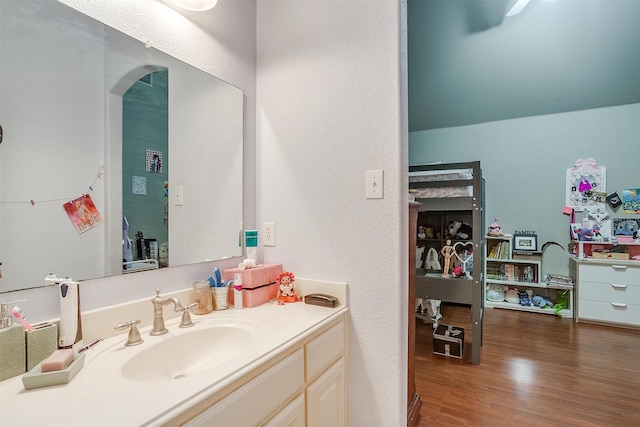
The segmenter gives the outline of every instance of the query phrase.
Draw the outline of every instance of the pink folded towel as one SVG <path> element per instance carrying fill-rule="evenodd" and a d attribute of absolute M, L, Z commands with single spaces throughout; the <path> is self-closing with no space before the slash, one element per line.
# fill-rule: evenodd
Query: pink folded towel
<path fill-rule="evenodd" d="M 41 363 L 41 372 L 49 372 L 61 370 L 67 368 L 70 363 L 74 360 L 74 349 L 61 349 L 55 351 L 46 359 Z"/>

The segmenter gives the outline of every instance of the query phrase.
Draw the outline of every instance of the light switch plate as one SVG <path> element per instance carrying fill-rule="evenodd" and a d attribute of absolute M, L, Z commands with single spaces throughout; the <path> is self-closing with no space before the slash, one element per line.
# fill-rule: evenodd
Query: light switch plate
<path fill-rule="evenodd" d="M 384 185 L 384 179 L 383 170 L 367 170 L 366 173 L 366 199 L 380 199 L 384 198 L 384 193 L 383 189 Z"/>
<path fill-rule="evenodd" d="M 184 190 L 183 186 L 175 186 L 174 189 L 174 205 L 177 206 L 183 206 L 184 204 Z"/>

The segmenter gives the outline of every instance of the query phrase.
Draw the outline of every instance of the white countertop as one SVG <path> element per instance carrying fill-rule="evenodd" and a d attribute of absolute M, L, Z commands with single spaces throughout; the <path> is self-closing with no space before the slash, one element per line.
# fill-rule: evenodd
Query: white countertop
<path fill-rule="evenodd" d="M 122 360 L 186 330 L 178 328 L 179 317 L 165 322 L 169 333 L 161 336 L 149 336 L 149 326 L 140 329 L 144 343 L 134 347 L 125 347 L 126 333 L 106 339 L 85 352 L 86 357 L 84 366 L 69 384 L 29 390 L 25 390 L 20 376 L 0 382 L 0 427 L 53 426 L 115 426 L 160 425 L 172 419 L 205 398 L 219 391 L 274 356 L 343 314 L 348 309 L 343 305 L 333 308 L 313 306 L 302 303 L 291 303 L 283 305 L 268 303 L 257 307 L 238 310 L 231 308 L 201 316 L 191 315 L 195 324 L 190 330 L 206 326 L 206 322 L 249 323 L 259 328 L 258 337 L 245 352 L 233 359 L 205 372 L 183 378 L 150 382 L 137 382 L 126 379 L 120 374 L 118 358 Z"/>

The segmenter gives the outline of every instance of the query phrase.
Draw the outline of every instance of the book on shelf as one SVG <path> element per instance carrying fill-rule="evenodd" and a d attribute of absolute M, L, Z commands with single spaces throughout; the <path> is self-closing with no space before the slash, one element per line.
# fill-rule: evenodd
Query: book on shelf
<path fill-rule="evenodd" d="M 537 283 L 537 267 L 534 265 L 523 265 L 506 263 L 499 266 L 499 274 L 498 272 L 499 279 L 511 282 L 517 282 L 525 284 L 528 283 Z M 487 275 L 495 276 L 496 274 L 495 270 L 491 269 L 487 266 Z"/>
<path fill-rule="evenodd" d="M 491 248 L 489 253 L 487 256 L 488 258 L 499 259 L 508 259 L 509 251 L 509 241 L 500 241 L 495 245 Z"/>
<path fill-rule="evenodd" d="M 488 255 L 486 256 L 489 258 L 496 258 L 495 254 L 496 254 L 498 245 L 493 245 L 495 246 L 492 246 Z"/>

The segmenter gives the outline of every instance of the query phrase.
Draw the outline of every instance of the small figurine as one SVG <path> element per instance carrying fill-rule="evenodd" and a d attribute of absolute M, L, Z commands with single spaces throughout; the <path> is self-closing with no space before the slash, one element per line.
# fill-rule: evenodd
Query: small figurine
<path fill-rule="evenodd" d="M 449 277 L 449 273 L 451 260 L 455 253 L 453 246 L 451 246 L 451 240 L 447 240 L 446 245 L 442 247 L 441 252 L 443 256 L 444 260 L 444 266 L 443 270 L 442 277 Z"/>
<path fill-rule="evenodd" d="M 497 218 L 495 218 L 493 223 L 489 225 L 487 234 L 488 236 L 497 237 L 503 236 L 504 234 L 500 225 Z"/>
<path fill-rule="evenodd" d="M 276 281 L 278 285 L 278 293 L 277 297 L 278 301 L 285 302 L 297 302 L 297 297 L 293 283 L 295 278 L 293 273 L 289 272 L 283 272 L 276 277 Z"/>

